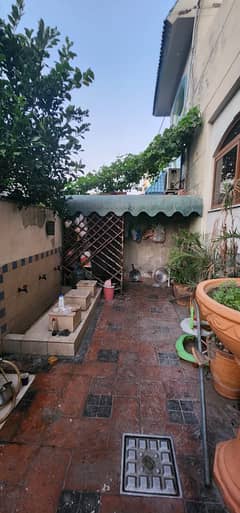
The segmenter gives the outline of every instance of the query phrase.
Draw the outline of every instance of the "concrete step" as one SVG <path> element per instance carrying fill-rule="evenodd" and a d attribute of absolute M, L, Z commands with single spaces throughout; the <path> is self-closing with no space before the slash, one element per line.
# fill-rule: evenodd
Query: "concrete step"
<path fill-rule="evenodd" d="M 17 334 L 11 333 L 6 336 L 3 341 L 3 353 L 26 354 L 43 355 L 74 356 L 80 347 L 83 336 L 90 322 L 95 310 L 96 306 L 100 299 L 101 293 L 101 288 L 98 288 L 94 297 L 92 297 L 88 292 L 86 297 L 90 296 L 87 310 L 81 312 L 81 321 L 75 330 L 67 336 L 53 336 L 49 330 L 49 314 L 52 310 L 54 305 L 32 325 L 32 327 L 23 334 Z"/>

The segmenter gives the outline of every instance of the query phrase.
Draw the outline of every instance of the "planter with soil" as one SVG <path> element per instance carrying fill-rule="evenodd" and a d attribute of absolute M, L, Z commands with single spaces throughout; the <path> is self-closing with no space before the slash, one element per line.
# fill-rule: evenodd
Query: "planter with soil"
<path fill-rule="evenodd" d="M 201 316 L 208 321 L 212 329 L 218 338 L 232 355 L 223 355 L 222 352 L 216 352 L 216 357 L 211 364 L 211 369 L 215 378 L 215 388 L 219 393 L 223 392 L 226 397 L 226 388 L 229 389 L 229 384 L 233 385 L 234 374 L 237 372 L 236 381 L 234 381 L 235 393 L 239 386 L 239 375 L 234 364 L 238 364 L 238 370 L 240 370 L 240 304 L 236 300 L 239 296 L 240 278 L 234 278 L 230 280 L 235 283 L 236 293 L 219 293 L 220 287 L 229 282 L 229 278 L 218 278 L 220 279 L 207 280 L 198 284 L 196 291 L 196 298 L 200 308 Z M 217 444 L 214 462 L 214 477 L 223 495 L 226 504 L 232 513 L 240 513 L 240 439 L 236 439 Z M 208 294 L 213 294 L 214 288 L 217 290 L 217 297 L 214 293 L 215 298 L 222 295 L 222 301 L 229 305 L 221 304 Z M 237 309 L 231 308 L 233 304 Z M 224 379 L 224 386 L 221 384 Z"/>
<path fill-rule="evenodd" d="M 240 364 L 240 311 L 234 309 L 219 303 L 209 295 L 223 284 L 229 283 L 229 278 L 220 278 L 216 279 L 206 280 L 199 283 L 196 289 L 196 297 L 200 310 L 202 318 L 208 321 L 209 324 L 217 337 L 223 344 L 234 356 L 236 360 Z M 231 280 L 240 288 L 240 278 L 232 278 Z"/>

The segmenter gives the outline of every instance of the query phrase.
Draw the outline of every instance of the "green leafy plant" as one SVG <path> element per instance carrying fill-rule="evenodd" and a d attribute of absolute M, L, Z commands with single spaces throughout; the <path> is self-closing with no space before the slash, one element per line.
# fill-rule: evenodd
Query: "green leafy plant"
<path fill-rule="evenodd" d="M 208 252 L 201 242 L 199 234 L 190 232 L 186 230 L 180 230 L 178 234 L 174 238 L 175 243 L 170 252 L 168 266 L 171 278 L 177 284 L 183 284 L 195 287 L 198 282 L 207 277 L 210 264 L 210 260 Z"/>
<path fill-rule="evenodd" d="M 239 195 L 240 190 L 239 179 L 235 182 L 225 182 L 223 185 L 223 209 L 221 213 L 222 219 L 220 234 L 211 242 L 211 249 L 213 257 L 214 266 L 214 273 L 215 277 L 223 276 L 228 277 L 234 277 L 239 276 L 239 265 L 237 260 L 238 248 L 238 243 L 240 238 L 240 234 L 237 227 L 235 225 L 235 221 L 233 213 L 233 202 L 235 195 Z"/>
<path fill-rule="evenodd" d="M 130 154 L 117 158 L 111 165 L 102 167 L 96 172 L 88 173 L 67 186 L 67 191 L 71 194 L 84 194 L 93 189 L 99 192 L 107 193 L 125 191 L 131 189 L 131 187 L 138 185 L 141 178 L 146 177 L 153 179 L 169 164 L 171 160 L 178 158 L 190 144 L 196 130 L 201 126 L 202 121 L 198 107 L 193 107 L 179 122 L 177 125 L 165 130 L 162 135 L 158 134 L 144 151 L 136 155 Z"/>
<path fill-rule="evenodd" d="M 24 0 L 16 0 L 6 21 L 0 18 L 0 166 L 1 170 L 0 181 L 0 195 L 15 201 L 20 205 L 39 204 L 61 211 L 64 204 L 64 189 L 67 182 L 77 178 L 84 167 L 78 156 L 82 148 L 81 141 L 90 124 L 84 121 L 89 112 L 72 103 L 72 92 L 84 85 L 88 86 L 95 78 L 91 68 L 82 73 L 78 66 L 72 65 L 76 55 L 73 50 L 73 43 L 66 37 L 64 44 L 58 48 L 58 56 L 53 66 L 49 64 L 50 51 L 58 46 L 60 34 L 57 29 L 46 26 L 41 18 L 37 31 L 25 28 L 23 33 L 17 31 L 23 15 L 24 7 Z"/>
<path fill-rule="evenodd" d="M 236 283 L 236 282 L 229 280 L 229 281 L 221 284 L 218 288 L 211 292 L 211 296 L 215 301 L 235 310 L 240 311 L 240 288 Z"/>

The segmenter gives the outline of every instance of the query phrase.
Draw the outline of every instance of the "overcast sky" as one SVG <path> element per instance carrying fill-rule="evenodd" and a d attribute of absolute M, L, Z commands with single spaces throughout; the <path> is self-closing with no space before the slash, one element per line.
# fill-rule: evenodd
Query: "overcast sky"
<path fill-rule="evenodd" d="M 74 48 L 78 56 L 77 63 L 82 71 L 90 66 L 95 74 L 95 82 L 88 88 L 84 88 L 77 92 L 74 99 L 83 108 L 89 108 L 91 127 L 83 143 L 84 151 L 81 156 L 87 170 L 98 169 L 101 165 L 110 163 L 116 156 L 128 153 L 136 153 L 143 150 L 158 131 L 162 120 L 152 116 L 153 99 L 159 55 L 163 22 L 174 2 L 173 0 L 25 0 L 25 13 L 22 25 L 29 28 L 35 28 L 40 17 L 50 26 L 57 26 L 63 36 L 68 35 L 74 42 Z M 6 16 L 13 1 L 2 0 L 0 6 L 0 17 Z"/>

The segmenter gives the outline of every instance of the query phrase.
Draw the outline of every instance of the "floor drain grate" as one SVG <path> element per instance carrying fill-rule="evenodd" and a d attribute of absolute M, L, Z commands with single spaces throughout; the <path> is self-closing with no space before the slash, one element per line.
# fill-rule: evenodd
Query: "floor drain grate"
<path fill-rule="evenodd" d="M 168 497 L 181 497 L 181 491 L 172 439 L 166 436 L 141 435 L 129 434 L 124 434 L 123 437 L 121 478 L 121 494 L 154 496 L 156 495 Z"/>

